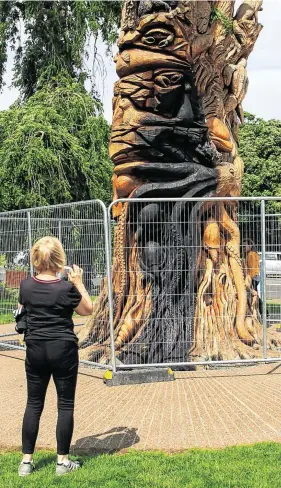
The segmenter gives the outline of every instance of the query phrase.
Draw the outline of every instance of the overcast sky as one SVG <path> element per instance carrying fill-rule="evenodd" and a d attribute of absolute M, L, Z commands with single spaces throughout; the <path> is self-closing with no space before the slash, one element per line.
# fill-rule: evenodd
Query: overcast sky
<path fill-rule="evenodd" d="M 248 66 L 248 74 L 250 83 L 248 93 L 243 104 L 244 110 L 266 119 L 276 118 L 281 120 L 281 99 L 280 95 L 281 79 L 281 0 L 264 0 L 264 6 L 259 18 L 264 27 L 257 42 L 254 50 L 250 56 Z M 100 54 L 104 61 L 105 73 L 102 74 L 95 66 L 96 79 L 97 85 L 102 97 L 104 105 L 104 113 L 107 120 L 111 122 L 112 113 L 111 102 L 113 90 L 113 84 L 117 78 L 115 71 L 115 65 L 111 57 L 106 56 L 104 46 L 100 44 Z M 13 88 L 9 88 L 12 76 L 12 56 L 10 52 L 7 66 L 6 81 L 7 85 L 0 96 L 0 110 L 6 109 L 14 102 L 18 95 L 18 91 Z"/>

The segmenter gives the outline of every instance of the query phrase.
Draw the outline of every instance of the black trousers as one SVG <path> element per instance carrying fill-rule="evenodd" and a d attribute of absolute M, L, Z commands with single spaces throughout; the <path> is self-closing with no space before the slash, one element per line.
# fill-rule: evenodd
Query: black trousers
<path fill-rule="evenodd" d="M 73 416 L 74 412 L 74 405 L 78 368 L 78 347 L 75 342 L 60 340 L 29 340 L 27 342 L 26 360 L 25 365 L 27 381 L 27 391 L 28 395 L 26 408 L 23 421 L 22 434 L 22 450 L 24 454 L 33 454 L 38 433 L 40 419 L 44 406 L 46 391 L 52 375 L 56 387 L 58 400 L 58 415 L 56 432 L 57 442 L 57 453 L 61 455 L 65 455 L 69 453 L 74 424 Z"/>

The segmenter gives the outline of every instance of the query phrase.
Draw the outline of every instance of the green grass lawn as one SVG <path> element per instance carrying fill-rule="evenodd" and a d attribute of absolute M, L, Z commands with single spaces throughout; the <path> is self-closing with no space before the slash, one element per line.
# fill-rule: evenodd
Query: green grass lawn
<path fill-rule="evenodd" d="M 14 323 L 15 321 L 12 313 L 8 314 L 0 314 L 0 325 L 3 324 L 5 324 Z"/>
<path fill-rule="evenodd" d="M 15 321 L 12 313 L 5 314 L 1 314 L 0 312 L 0 325 L 3 324 L 7 324 L 14 323 Z M 91 300 L 94 302 L 95 301 L 97 297 L 95 296 L 91 296 Z M 76 318 L 81 317 L 75 313 L 74 313 L 73 317 Z M 17 304 L 15 304 L 14 308 L 16 308 Z M 9 306 L 11 306 L 11 303 L 9 303 Z M 1 304 L 2 305 L 3 305 L 2 301 Z M 0 332 L 1 334 L 1 330 Z"/>
<path fill-rule="evenodd" d="M 131 450 L 126 454 L 103 455 L 96 457 L 83 457 L 84 464 L 81 471 L 61 477 L 54 476 L 55 464 L 55 455 L 50 452 L 40 452 L 36 454 L 35 459 L 38 471 L 27 478 L 19 478 L 17 474 L 18 465 L 21 457 L 18 452 L 0 454 L 0 488 L 7 488 L 27 487 L 34 488 L 60 487 L 71 488 L 205 488 L 281 488 L 281 444 L 271 443 L 263 443 L 250 446 L 233 447 L 222 450 L 191 450 L 178 454 L 166 454 L 158 452 L 136 452 Z"/>

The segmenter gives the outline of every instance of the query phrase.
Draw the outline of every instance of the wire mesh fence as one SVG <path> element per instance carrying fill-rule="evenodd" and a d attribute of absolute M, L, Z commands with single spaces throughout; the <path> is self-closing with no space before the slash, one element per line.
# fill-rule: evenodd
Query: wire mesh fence
<path fill-rule="evenodd" d="M 83 269 L 83 278 L 85 286 L 93 301 L 98 297 L 106 274 L 106 230 L 107 226 L 105 205 L 98 201 L 91 201 L 77 203 L 28 209 L 14 212 L 0 213 L 0 323 L 10 322 L 12 311 L 17 307 L 20 282 L 34 273 L 30 261 L 30 249 L 37 240 L 47 235 L 56 237 L 62 242 L 66 255 L 68 265 L 76 264 Z M 18 346 L 18 338 L 6 338 L 9 343 Z M 102 331 L 104 327 L 104 323 L 99 323 L 98 327 Z"/>
<path fill-rule="evenodd" d="M 115 247 L 123 243 L 124 254 L 116 253 L 113 263 L 113 303 L 115 315 L 115 344 L 116 354 L 121 363 L 120 367 L 139 367 L 147 365 L 178 364 L 206 361 L 213 362 L 227 360 L 239 361 L 248 358 L 279 357 L 281 344 L 278 335 L 278 324 L 280 320 L 281 278 L 279 268 L 280 216 L 270 214 L 261 199 L 197 199 L 161 199 L 131 200 L 118 201 L 124 205 L 117 228 L 118 237 L 115 242 Z M 268 261 L 274 250 L 274 273 L 270 272 Z M 115 208 L 116 202 L 110 207 Z"/>
<path fill-rule="evenodd" d="M 4 213 L 0 214 L 0 278 L 1 290 L 0 313 L 11 313 L 17 303 L 19 285 L 21 280 L 32 274 L 29 256 L 30 250 L 35 241 L 46 235 L 51 235 L 59 238 L 65 249 L 68 264 L 76 264 L 83 268 L 85 285 L 90 295 L 94 298 L 99 294 L 101 282 L 106 273 L 105 255 L 104 216 L 100 203 L 95 201 L 87 203 L 36 208 L 25 211 Z"/>
<path fill-rule="evenodd" d="M 16 332 L 12 333 L 6 333 L 0 334 L 0 351 L 15 350 L 25 351 L 26 347 L 23 338 L 19 336 Z"/>
<path fill-rule="evenodd" d="M 264 218 L 264 253 L 265 281 L 264 287 L 266 298 L 266 312 L 267 328 L 275 324 L 278 326 L 281 324 L 281 214 L 275 211 L 274 201 L 265 201 Z M 262 243 L 261 239 L 262 235 L 261 220 L 258 215 L 260 212 L 260 201 L 256 201 L 255 203 L 257 218 L 253 215 L 244 215 L 242 220 L 246 218 L 246 221 L 240 223 L 242 234 L 249 236 L 257 248 L 260 259 L 260 282 L 257 288 L 260 295 L 262 294 L 263 283 L 262 282 L 263 269 L 262 250 Z M 246 222 L 252 220 L 250 225 Z"/>
<path fill-rule="evenodd" d="M 107 219 L 104 205 L 97 201 L 38 208 L 0 214 L 0 316 L 2 323 L 16 306 L 20 281 L 33 273 L 30 264 L 29 251 L 34 242 L 45 235 L 54 235 L 60 239 L 66 251 L 68 265 L 76 264 L 83 268 L 85 285 L 95 304 L 94 317 L 89 319 L 86 326 L 77 329 L 81 347 L 81 359 L 106 366 L 113 358 L 113 367 L 125 368 L 167 364 L 188 364 L 192 362 L 241 361 L 253 358 L 279 358 L 281 344 L 281 218 L 270 201 L 258 199 L 174 199 L 122 200 L 120 216 L 114 224 L 111 214 L 116 202 L 109 207 Z M 0 347 L 24 347 L 14 335 L 0 338 Z M 110 248 L 113 255 L 111 271 L 109 259 Z"/>
<path fill-rule="evenodd" d="M 265 258 L 266 280 L 267 319 L 267 324 L 269 327 L 274 326 L 281 333 L 281 214 L 277 212 L 274 212 L 274 207 L 272 206 L 272 202 L 265 202 L 265 209 L 266 234 L 265 239 Z"/>

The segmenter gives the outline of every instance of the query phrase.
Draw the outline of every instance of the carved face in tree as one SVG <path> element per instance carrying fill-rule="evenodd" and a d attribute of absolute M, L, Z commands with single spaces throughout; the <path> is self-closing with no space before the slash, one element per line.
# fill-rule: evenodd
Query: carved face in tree
<path fill-rule="evenodd" d="M 243 120 L 241 102 L 245 95 L 248 84 L 246 69 L 247 59 L 261 28 L 257 20 L 257 14 L 262 2 L 250 0 L 241 6 L 233 19 L 234 2 L 224 1 L 178 1 L 142 0 L 138 2 L 127 0 L 124 4 L 122 27 L 119 43 L 119 53 L 116 58 L 116 67 L 120 80 L 115 84 L 113 121 L 110 154 L 115 165 L 114 186 L 114 197 L 151 195 L 152 183 L 155 196 L 157 182 L 165 183 L 190 177 L 191 165 L 196 173 L 199 169 L 197 165 L 207 168 L 206 180 L 214 179 L 211 185 L 206 184 L 206 194 L 220 186 L 219 194 L 225 187 L 225 195 L 239 194 L 242 174 L 240 160 L 235 163 L 237 156 L 236 137 L 238 117 Z M 234 165 L 233 171 L 230 167 L 227 172 L 241 180 L 230 178 L 228 188 L 219 181 L 226 172 L 217 168 L 222 164 Z M 181 184 L 168 196 L 184 196 L 188 191 L 188 185 Z M 159 194 L 167 195 L 159 183 Z M 236 170 L 239 162 L 241 170 Z M 233 189 L 229 186 L 233 179 Z"/>
<path fill-rule="evenodd" d="M 113 297 L 115 344 L 121 361 L 142 363 L 180 361 L 190 358 L 209 359 L 228 359 L 252 356 L 252 346 L 260 347 L 261 335 L 259 316 L 251 287 L 251 278 L 240 257 L 240 233 L 237 220 L 237 204 L 233 201 L 219 201 L 208 197 L 234 197 L 240 195 L 243 165 L 237 151 L 237 130 L 239 118 L 243 122 L 242 101 L 247 91 L 248 83 L 246 68 L 248 56 L 261 29 L 256 16 L 261 6 L 261 0 L 246 0 L 234 16 L 234 2 L 228 0 L 206 1 L 124 0 L 122 22 L 116 66 L 120 79 L 115 85 L 110 155 L 115 166 L 113 180 L 114 198 L 138 197 L 138 202 L 119 203 L 113 209 L 118 221 L 115 232 L 113 272 Z M 98 323 L 108 323 L 107 293 L 106 288 L 96 303 L 91 335 L 100 343 Z M 164 201 L 168 197 L 185 197 L 173 202 Z M 154 203 L 145 201 L 150 197 L 156 198 Z M 251 263 L 247 256 L 244 262 Z"/>

